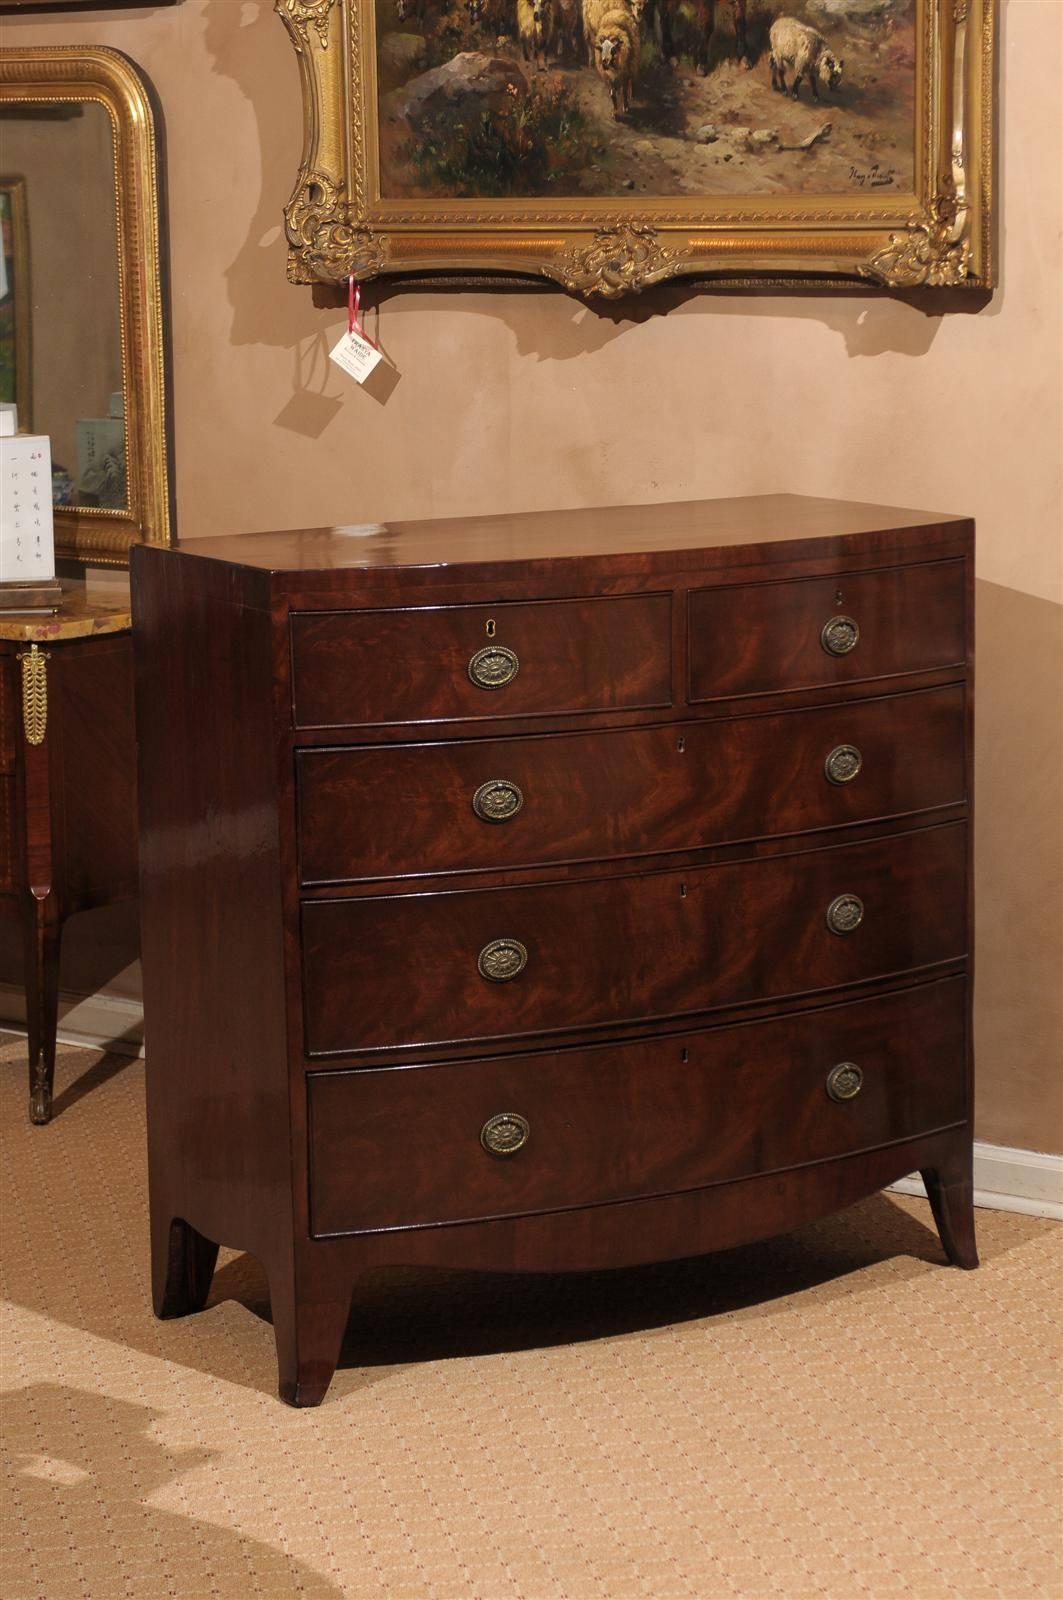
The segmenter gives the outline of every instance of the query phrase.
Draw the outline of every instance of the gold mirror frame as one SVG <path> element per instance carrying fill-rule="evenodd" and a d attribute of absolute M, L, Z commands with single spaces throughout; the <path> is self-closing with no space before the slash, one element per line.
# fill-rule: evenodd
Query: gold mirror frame
<path fill-rule="evenodd" d="M 113 138 L 128 503 L 125 509 L 55 507 L 56 557 L 107 565 L 126 565 L 131 543 L 169 544 L 173 538 L 165 365 L 164 289 L 160 245 L 160 172 L 154 113 L 147 83 L 133 63 L 119 52 L 105 48 L 37 46 L 0 48 L 0 104 L 87 102 L 100 104 L 109 116 Z"/>
<path fill-rule="evenodd" d="M 847 281 L 898 289 L 933 287 L 991 288 L 996 280 L 992 228 L 996 0 L 917 0 L 915 193 L 891 195 L 790 195 L 779 211 L 779 197 L 699 196 L 660 199 L 386 200 L 379 193 L 375 80 L 375 16 L 373 0 L 274 0 L 298 56 L 304 107 L 304 152 L 286 215 L 289 281 L 300 284 L 423 272 L 522 274 L 549 279 L 573 293 L 614 299 L 663 280 L 688 277 L 754 287 Z"/>

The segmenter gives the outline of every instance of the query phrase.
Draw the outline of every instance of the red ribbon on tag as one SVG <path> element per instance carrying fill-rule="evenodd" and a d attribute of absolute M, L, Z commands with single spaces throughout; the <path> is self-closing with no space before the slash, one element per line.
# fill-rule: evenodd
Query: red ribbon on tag
<path fill-rule="evenodd" d="M 348 334 L 356 334 L 363 339 L 375 349 L 379 348 L 366 331 L 362 322 L 360 311 L 361 303 L 361 291 L 353 273 L 348 276 L 348 310 L 349 314 L 348 329 Z"/>

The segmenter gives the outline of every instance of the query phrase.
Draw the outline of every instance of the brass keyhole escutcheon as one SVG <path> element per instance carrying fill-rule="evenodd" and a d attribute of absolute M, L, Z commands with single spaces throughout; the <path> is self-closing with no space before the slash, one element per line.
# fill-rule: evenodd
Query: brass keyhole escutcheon
<path fill-rule="evenodd" d="M 850 934 L 860 926 L 864 917 L 864 905 L 861 899 L 853 894 L 844 894 L 836 897 L 829 906 L 826 915 L 827 927 L 834 933 L 840 935 Z"/>
<path fill-rule="evenodd" d="M 826 1082 L 826 1091 L 829 1097 L 838 1102 L 850 1101 L 859 1094 L 863 1085 L 863 1073 L 860 1067 L 854 1063 L 846 1061 L 835 1065 L 828 1074 Z"/>
<path fill-rule="evenodd" d="M 491 941 L 481 949 L 477 963 L 479 974 L 490 981 L 501 983 L 515 978 L 526 966 L 528 958 L 527 948 L 518 940 L 511 938 L 500 938 Z"/>
<path fill-rule="evenodd" d="M 488 638 L 494 638 L 496 633 L 496 623 L 494 618 L 488 618 L 485 624 L 485 633 Z"/>
<path fill-rule="evenodd" d="M 862 755 L 857 747 L 847 744 L 843 744 L 834 748 L 827 756 L 824 767 L 825 775 L 829 782 L 837 786 L 844 786 L 857 777 L 862 767 Z"/>
<path fill-rule="evenodd" d="M 502 645 L 491 645 L 478 650 L 468 662 L 468 675 L 473 683 L 484 689 L 499 689 L 512 682 L 519 670 L 519 661 L 515 652 Z"/>
<path fill-rule="evenodd" d="M 480 1134 L 480 1142 L 488 1153 L 498 1156 L 513 1156 L 527 1144 L 530 1133 L 530 1123 L 522 1116 L 514 1112 L 503 1112 L 490 1117 L 484 1124 Z"/>
<path fill-rule="evenodd" d="M 822 628 L 820 637 L 822 646 L 827 653 L 837 656 L 846 655 L 856 647 L 860 637 L 859 624 L 851 617 L 839 614 L 828 620 Z"/>

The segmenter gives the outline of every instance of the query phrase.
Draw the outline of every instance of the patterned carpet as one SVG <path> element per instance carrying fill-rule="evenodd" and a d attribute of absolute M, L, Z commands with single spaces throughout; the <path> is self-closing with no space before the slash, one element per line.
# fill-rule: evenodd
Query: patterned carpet
<path fill-rule="evenodd" d="M 341 1370 L 320 1410 L 296 1412 L 278 1402 L 265 1281 L 255 1261 L 224 1252 L 206 1312 L 162 1325 L 151 1316 L 147 1284 L 142 1069 L 139 1063 L 66 1049 L 59 1065 L 56 1121 L 42 1130 L 27 1125 L 21 1043 L 3 1044 L 3 1419 L 7 1458 L 1 1590 L 6 1600 L 311 1596 L 383 1600 L 859 1600 L 1030 1600 L 1061 1595 L 1058 1414 L 1052 1383 L 1052 1279 L 1062 1230 L 1027 1217 L 980 1211 L 981 1271 L 945 1270 L 925 1203 L 883 1195 L 792 1236 L 702 1260 L 588 1278 L 385 1272 L 361 1285 Z"/>

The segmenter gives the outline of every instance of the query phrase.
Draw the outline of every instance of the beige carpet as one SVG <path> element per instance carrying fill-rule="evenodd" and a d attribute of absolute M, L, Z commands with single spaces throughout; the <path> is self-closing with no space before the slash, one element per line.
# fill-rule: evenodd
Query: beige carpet
<path fill-rule="evenodd" d="M 254 1260 L 224 1254 L 206 1312 L 162 1325 L 151 1317 L 147 1281 L 142 1071 L 138 1063 L 67 1049 L 60 1060 L 56 1121 L 42 1130 L 27 1125 L 21 1044 L 0 1047 L 5 1138 L 3 1400 L 7 1456 L 2 1593 L 6 1600 L 299 1596 L 394 1600 L 806 1599 L 1024 1600 L 1061 1594 L 1057 1427 L 1050 1286 L 1061 1230 L 1024 1217 L 980 1211 L 981 1271 L 945 1270 L 924 1203 L 882 1196 L 795 1235 L 700 1261 L 591 1277 L 519 1278 L 415 1272 L 382 1274 L 361 1290 L 342 1367 L 322 1408 L 297 1413 L 278 1402 L 265 1282 Z"/>

